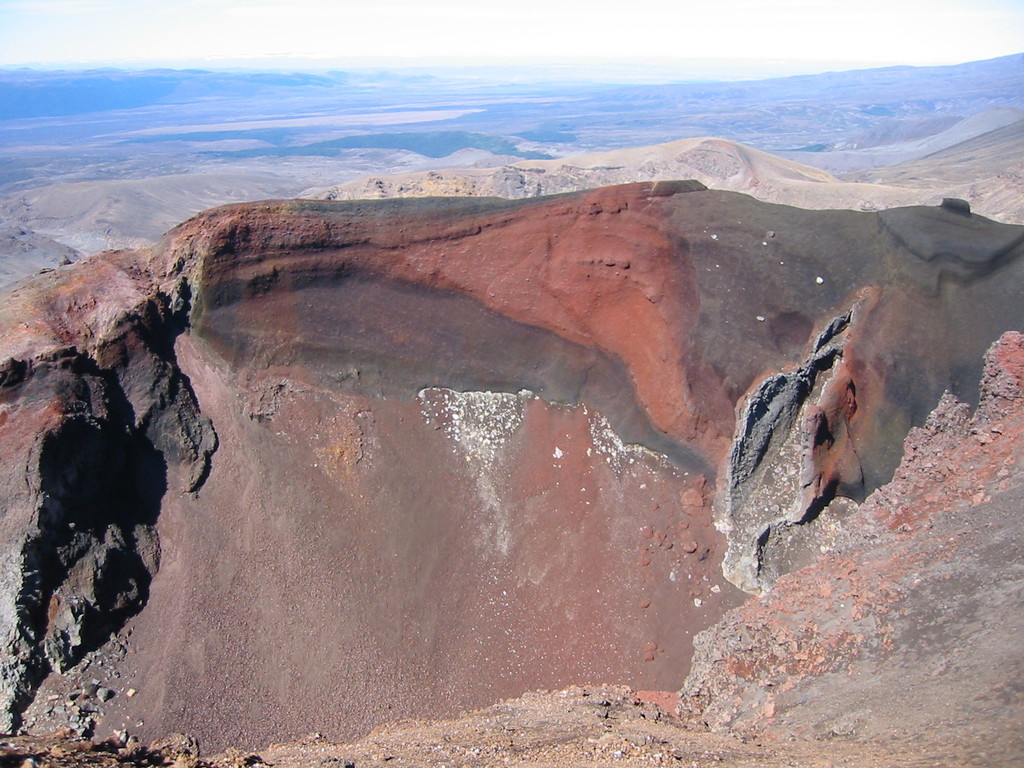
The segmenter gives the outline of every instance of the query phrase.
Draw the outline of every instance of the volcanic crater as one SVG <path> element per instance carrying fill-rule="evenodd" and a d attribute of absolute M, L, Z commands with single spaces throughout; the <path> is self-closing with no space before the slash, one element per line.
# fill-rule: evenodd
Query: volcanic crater
<path fill-rule="evenodd" d="M 176 731 L 195 734 L 206 747 L 259 746 L 315 731 L 343 740 L 399 718 L 447 715 L 528 691 L 590 681 L 677 692 L 690 671 L 694 635 L 820 553 L 823 532 L 892 477 L 911 426 L 921 426 L 946 391 L 976 403 L 985 350 L 1007 329 L 1024 327 L 1024 228 L 988 221 L 957 204 L 876 212 L 803 211 L 688 182 L 658 182 L 527 200 L 268 201 L 218 207 L 181 224 L 152 249 L 103 253 L 16 285 L 0 305 L 0 479 L 2 556 L 0 691 L 4 729 L 47 726 L 71 715 L 52 703 L 85 678 L 118 694 L 71 719 L 83 733 L 128 729 L 149 739 Z"/>

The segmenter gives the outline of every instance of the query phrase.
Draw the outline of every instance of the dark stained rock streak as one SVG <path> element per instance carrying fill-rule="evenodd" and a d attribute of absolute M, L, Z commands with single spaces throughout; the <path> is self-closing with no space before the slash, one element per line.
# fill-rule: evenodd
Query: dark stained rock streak
<path fill-rule="evenodd" d="M 151 250 L 100 254 L 16 287 L 0 303 L 0 447 L 3 463 L 0 528 L 3 703 L 11 727 L 25 711 L 41 728 L 48 700 L 90 663 L 89 651 L 119 630 L 116 688 L 95 728 L 195 733 L 204 744 L 252 746 L 316 729 L 342 739 L 394 718 L 452 712 L 537 688 L 597 679 L 654 691 L 679 689 L 690 666 L 691 640 L 743 597 L 722 574 L 755 591 L 799 565 L 839 508 L 833 497 L 861 498 L 891 479 L 909 428 L 922 424 L 946 389 L 975 402 L 983 352 L 1006 328 L 1024 326 L 1020 231 L 959 211 L 807 212 L 680 182 L 632 185 L 532 200 L 271 201 L 216 208 L 182 224 Z M 761 539 L 767 525 L 770 568 L 739 575 L 731 556 Z M 759 486 L 783 470 L 796 474 L 765 517 Z M 728 507 L 732 529 L 711 511 Z"/>

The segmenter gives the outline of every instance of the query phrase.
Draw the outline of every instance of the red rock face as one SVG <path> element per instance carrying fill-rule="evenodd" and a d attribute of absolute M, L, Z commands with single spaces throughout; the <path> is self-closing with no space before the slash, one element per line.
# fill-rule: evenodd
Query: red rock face
<path fill-rule="evenodd" d="M 552 333 L 563 346 L 576 345 L 624 366 L 639 405 L 654 429 L 696 444 L 711 455 L 722 453 L 726 434 L 705 433 L 707 422 L 728 421 L 729 406 L 720 396 L 717 403 L 693 403 L 682 356 L 700 307 L 685 245 L 672 238 L 658 202 L 675 187 L 633 189 L 629 192 L 599 191 L 557 202 L 477 207 L 498 207 L 497 213 L 464 214 L 465 202 L 456 214 L 456 223 L 438 227 L 437 218 L 444 210 L 405 217 L 396 232 L 391 222 L 380 223 L 378 206 L 354 209 L 337 223 L 329 206 L 309 203 L 296 209 L 224 211 L 227 222 L 207 221 L 193 227 L 214 230 L 207 247 L 228 252 L 206 264 L 201 281 L 213 309 L 307 296 L 277 283 L 282 279 L 297 290 L 309 281 L 326 294 L 358 279 L 404 285 L 414 296 L 439 295 L 450 305 L 437 313 L 458 312 L 497 315 L 516 333 Z M 315 318 L 297 316 L 303 307 L 281 307 L 281 321 L 316 322 Z M 523 378 L 518 359 L 502 377 Z M 383 296 L 366 302 L 364 311 L 372 314 Z M 416 356 L 416 350 L 403 348 L 399 357 Z M 468 366 L 475 356 L 458 351 Z M 705 413 L 708 404 L 717 406 L 718 414 Z M 327 318 L 326 306 L 312 313 Z M 471 300 L 458 302 L 447 297 L 453 295 Z M 253 231 L 263 239 L 250 242 Z"/>
<path fill-rule="evenodd" d="M 720 610 L 720 547 L 698 489 L 689 508 L 680 507 L 680 496 L 700 483 L 649 452 L 622 446 L 597 414 L 581 406 L 553 406 L 531 396 L 426 390 L 421 397 L 392 403 L 339 393 L 288 378 L 274 415 L 252 420 L 234 382 L 203 373 L 200 352 L 182 347 L 180 356 L 202 404 L 216 415 L 223 459 L 197 497 L 161 516 L 164 560 L 147 609 L 134 623 L 133 643 L 141 652 L 130 664 L 141 718 L 157 731 L 203 728 L 182 704 L 193 700 L 197 678 L 226 695 L 212 704 L 217 727 L 202 731 L 203 738 L 248 743 L 268 739 L 267 717 L 281 734 L 307 728 L 310 709 L 317 711 L 317 728 L 335 733 L 357 732 L 383 720 L 469 706 L 542 685 L 560 685 L 574 679 L 631 677 L 663 689 L 685 667 L 690 650 L 686 625 L 700 626 Z"/>
<path fill-rule="evenodd" d="M 695 666 L 682 693 L 683 710 L 697 714 L 714 727 L 774 738 L 852 736 L 918 745 L 923 750 L 941 749 L 968 764 L 1015 765 L 1024 753 L 1019 725 L 1024 702 L 1018 682 L 1024 670 L 1024 654 L 1017 639 L 1021 631 L 1020 547 L 1024 540 L 1021 516 L 1024 413 L 1024 334 L 1007 332 L 987 355 L 979 408 L 973 416 L 966 405 L 947 395 L 923 427 L 913 429 L 905 442 L 905 457 L 893 478 L 850 516 L 816 563 L 780 578 L 769 596 L 747 602 L 698 639 Z"/>
<path fill-rule="evenodd" d="M 104 707 L 101 728 L 132 724 L 146 735 L 188 730 L 209 745 L 262 743 L 315 729 L 340 739 L 397 717 L 445 714 L 527 690 L 590 680 L 654 691 L 678 689 L 690 664 L 691 637 L 740 600 L 722 575 L 721 562 L 741 562 L 747 548 L 814 515 L 837 492 L 859 496 L 889 478 L 906 429 L 932 407 L 943 390 L 977 380 L 982 349 L 1024 310 L 1003 298 L 1021 284 L 1015 229 L 971 219 L 969 266 L 956 261 L 957 225 L 930 211 L 889 221 L 853 212 L 803 212 L 682 183 L 631 186 L 532 201 L 436 200 L 365 203 L 273 202 L 218 208 L 178 227 L 152 252 L 108 254 L 27 287 L 1 307 L 4 357 L 33 364 L 53 348 L 72 348 L 129 407 L 110 417 L 110 430 L 135 435 L 159 455 L 155 480 L 114 471 L 111 486 L 128 478 L 157 498 L 160 564 L 144 599 L 126 602 L 132 636 L 118 671 L 138 695 L 116 697 Z M 0 428 L 31 436 L 48 430 L 41 405 L 10 379 Z M 939 260 L 912 235 L 924 225 L 947 229 Z M 737 450 L 736 408 L 746 408 L 752 449 Z M 39 505 L 18 499 L 26 521 L 39 519 Z M 764 511 L 773 504 L 795 520 L 782 525 Z M 766 375 L 781 372 L 777 396 L 767 397 Z M 763 410 L 743 403 L 754 392 L 766 393 Z M 979 316 L 977 302 L 999 309 Z"/>

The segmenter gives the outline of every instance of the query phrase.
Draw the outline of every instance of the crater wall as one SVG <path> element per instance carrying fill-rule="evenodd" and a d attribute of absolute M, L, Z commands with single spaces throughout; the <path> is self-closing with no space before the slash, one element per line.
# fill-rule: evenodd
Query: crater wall
<path fill-rule="evenodd" d="M 82 581 L 61 577 L 28 590 L 10 581 L 3 666 L 13 723 L 34 695 L 37 703 L 90 669 L 102 668 L 97 645 L 115 632 L 124 656 L 113 665 L 119 691 L 81 719 L 82 728 L 194 732 L 204 744 L 253 746 L 309 731 L 311 726 L 339 739 L 363 732 L 387 719 L 443 714 L 533 689 L 584 681 L 626 683 L 640 689 L 678 690 L 690 666 L 691 639 L 744 597 L 734 585 L 762 593 L 814 547 L 835 495 L 859 500 L 888 480 L 898 463 L 903 439 L 949 389 L 968 402 L 975 398 L 983 351 L 1006 329 L 1024 324 L 1019 231 L 953 209 L 907 209 L 886 215 L 820 210 L 814 213 L 705 189 L 699 183 L 639 184 L 521 202 L 476 199 L 343 202 L 265 201 L 210 210 L 171 231 L 151 250 L 101 254 L 16 287 L 0 305 L 0 445 L 9 468 L 2 544 L 9 572 L 32 573 L 25 537 L 66 535 L 67 521 L 41 513 L 53 470 L 40 469 L 39 442 L 71 435 L 66 424 L 94 420 L 96 445 L 67 438 L 58 462 L 66 498 L 94 499 L 96 536 L 141 565 L 137 593 L 96 604 L 95 640 L 67 662 L 54 663 L 39 606 L 87 593 Z M 967 272 L 956 267 L 958 240 L 906 234 L 971 222 Z M 78 384 L 43 375 L 45 360 L 80 360 Z M 129 456 L 88 470 L 96 456 Z M 28 708 L 41 725 L 45 708 Z"/>

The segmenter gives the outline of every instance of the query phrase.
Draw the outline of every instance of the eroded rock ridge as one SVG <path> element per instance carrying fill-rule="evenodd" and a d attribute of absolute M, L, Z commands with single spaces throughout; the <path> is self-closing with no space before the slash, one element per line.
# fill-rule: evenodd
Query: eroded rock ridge
<path fill-rule="evenodd" d="M 345 738 L 386 720 L 483 704 L 533 688 L 599 679 L 666 691 L 679 688 L 689 666 L 691 639 L 743 598 L 731 583 L 758 593 L 807 559 L 803 535 L 830 523 L 836 496 L 860 499 L 892 478 L 907 430 L 924 421 L 945 390 L 975 402 L 983 351 L 1007 328 L 1024 326 L 1020 230 L 944 207 L 887 212 L 803 211 L 682 182 L 632 185 L 533 200 L 273 201 L 216 208 L 177 227 L 155 249 L 101 254 L 17 287 L 2 303 L 0 445 L 4 445 L 5 673 L 4 703 L 13 725 L 48 671 L 68 670 L 113 631 L 131 648 L 117 672 L 138 694 L 114 698 L 86 725 L 197 733 L 207 744 L 258 744 L 309 730 L 308 712 L 318 712 L 320 730 Z M 45 697 L 60 694 L 62 675 L 48 676 L 26 716 L 46 723 Z"/>

